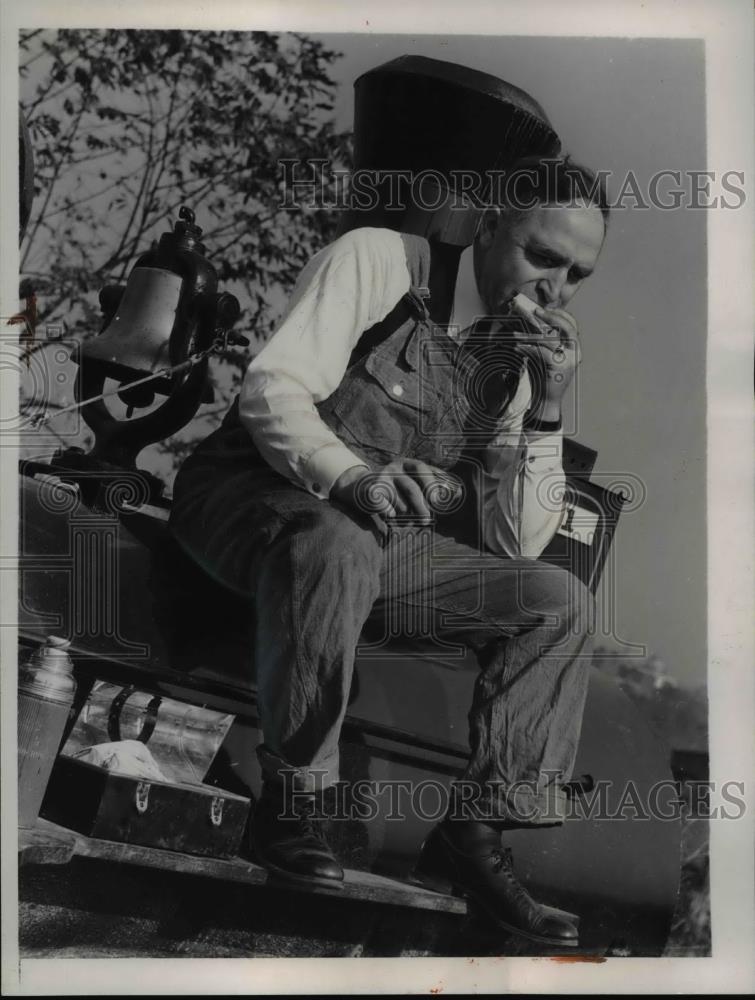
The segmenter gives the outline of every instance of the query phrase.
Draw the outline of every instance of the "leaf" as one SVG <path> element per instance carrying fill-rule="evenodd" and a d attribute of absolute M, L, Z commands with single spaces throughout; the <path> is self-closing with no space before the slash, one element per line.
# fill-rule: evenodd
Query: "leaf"
<path fill-rule="evenodd" d="M 74 71 L 74 81 L 84 88 L 88 89 L 92 80 L 89 75 L 83 67 L 77 66 Z"/>

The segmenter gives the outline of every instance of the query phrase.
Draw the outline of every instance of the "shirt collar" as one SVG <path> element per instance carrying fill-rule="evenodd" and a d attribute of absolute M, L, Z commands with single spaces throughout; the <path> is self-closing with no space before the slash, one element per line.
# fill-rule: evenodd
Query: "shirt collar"
<path fill-rule="evenodd" d="M 474 320 L 487 314 L 487 310 L 480 296 L 474 271 L 474 245 L 469 245 L 462 253 L 460 259 L 451 318 L 451 323 L 460 332 L 469 327 Z"/>

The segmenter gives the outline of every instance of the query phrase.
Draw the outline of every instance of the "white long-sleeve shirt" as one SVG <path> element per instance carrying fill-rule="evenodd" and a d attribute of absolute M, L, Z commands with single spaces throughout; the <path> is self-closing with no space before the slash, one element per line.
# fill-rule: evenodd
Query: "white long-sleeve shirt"
<path fill-rule="evenodd" d="M 360 228 L 346 234 L 315 255 L 301 272 L 279 328 L 248 366 L 240 391 L 239 416 L 263 458 L 278 472 L 325 501 L 341 473 L 365 462 L 347 447 L 320 417 L 315 404 L 329 398 L 343 379 L 352 350 L 365 330 L 385 318 L 411 285 L 401 235 L 386 229 Z M 563 479 L 561 467 L 562 438 L 560 432 L 546 434 L 523 431 L 523 418 L 533 394 L 525 363 L 516 392 L 486 450 L 481 499 L 484 543 L 489 550 L 511 556 L 538 557 L 560 524 L 561 511 L 545 499 Z M 471 246 L 462 254 L 455 293 L 452 323 L 458 336 L 486 311 L 476 287 Z"/>

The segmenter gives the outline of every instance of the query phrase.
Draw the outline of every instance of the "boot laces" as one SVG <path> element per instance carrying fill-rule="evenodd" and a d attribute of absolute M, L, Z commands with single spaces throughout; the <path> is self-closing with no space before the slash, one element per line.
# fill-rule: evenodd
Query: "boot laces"
<path fill-rule="evenodd" d="M 498 848 L 492 851 L 491 856 L 493 860 L 493 871 L 497 874 L 503 876 L 508 882 L 510 886 L 518 898 L 529 900 L 530 897 L 515 875 L 513 868 L 513 860 L 512 853 L 510 848 Z"/>
<path fill-rule="evenodd" d="M 296 813 L 302 833 L 312 837 L 323 843 L 327 843 L 324 827 L 324 821 L 325 817 L 313 798 L 297 804 Z"/>

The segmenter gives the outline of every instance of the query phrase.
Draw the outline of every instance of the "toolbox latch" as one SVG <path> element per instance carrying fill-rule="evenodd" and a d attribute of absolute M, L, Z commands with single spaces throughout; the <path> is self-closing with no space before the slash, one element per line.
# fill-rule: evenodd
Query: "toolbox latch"
<path fill-rule="evenodd" d="M 142 814 L 146 812 L 148 807 L 149 795 L 151 786 L 149 782 L 144 782 L 140 781 L 137 785 L 135 795 L 135 802 L 137 811 Z"/>
<path fill-rule="evenodd" d="M 210 812 L 210 818 L 213 825 L 219 827 L 222 822 L 223 809 L 225 800 L 221 797 L 213 797 L 211 801 Z"/>

